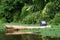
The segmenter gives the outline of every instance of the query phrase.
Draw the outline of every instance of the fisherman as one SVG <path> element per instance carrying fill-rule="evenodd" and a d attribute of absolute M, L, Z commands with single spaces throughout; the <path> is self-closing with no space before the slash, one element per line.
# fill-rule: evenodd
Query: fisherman
<path fill-rule="evenodd" d="M 41 22 L 41 26 L 46 26 L 47 24 L 45 20 L 42 20 Z"/>

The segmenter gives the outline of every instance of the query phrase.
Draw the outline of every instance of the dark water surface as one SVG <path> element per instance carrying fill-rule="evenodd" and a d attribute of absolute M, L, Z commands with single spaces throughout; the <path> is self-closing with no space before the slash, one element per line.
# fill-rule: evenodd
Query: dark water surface
<path fill-rule="evenodd" d="M 6 40 L 41 40 L 40 36 L 34 35 L 8 35 L 10 36 L 6 36 Z"/>

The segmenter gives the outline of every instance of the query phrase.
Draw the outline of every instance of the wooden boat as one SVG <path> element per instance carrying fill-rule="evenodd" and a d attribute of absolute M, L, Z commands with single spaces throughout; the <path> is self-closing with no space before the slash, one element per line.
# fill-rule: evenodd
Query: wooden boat
<path fill-rule="evenodd" d="M 25 34 L 34 34 L 34 32 L 22 32 L 19 30 L 24 29 L 33 29 L 36 28 L 34 29 L 39 28 L 50 28 L 51 26 L 50 25 L 44 26 L 24 26 L 12 25 L 6 25 L 6 35 L 14 35 Z"/>

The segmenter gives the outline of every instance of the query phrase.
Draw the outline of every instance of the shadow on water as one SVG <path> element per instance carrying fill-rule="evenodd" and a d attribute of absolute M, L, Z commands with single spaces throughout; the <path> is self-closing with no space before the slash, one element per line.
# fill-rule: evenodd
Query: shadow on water
<path fill-rule="evenodd" d="M 54 40 L 60 40 L 60 38 L 59 38 L 54 37 L 56 38 L 46 37 L 43 39 L 42 38 L 42 36 L 40 35 L 30 35 L 24 34 L 26 35 L 12 35 L 6 36 L 6 40 Z"/>
<path fill-rule="evenodd" d="M 26 35 L 12 35 L 6 36 L 6 40 L 41 40 L 40 36 L 36 35 L 30 35 L 24 34 Z"/>
<path fill-rule="evenodd" d="M 8 35 L 7 37 L 6 35 L 6 40 L 22 40 L 22 39 L 21 35 Z"/>

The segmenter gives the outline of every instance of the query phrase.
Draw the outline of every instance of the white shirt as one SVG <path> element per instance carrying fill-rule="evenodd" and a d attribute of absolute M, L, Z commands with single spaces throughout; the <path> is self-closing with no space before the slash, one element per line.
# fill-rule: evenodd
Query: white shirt
<path fill-rule="evenodd" d="M 45 21 L 41 21 L 42 24 L 46 24 L 46 22 Z"/>

